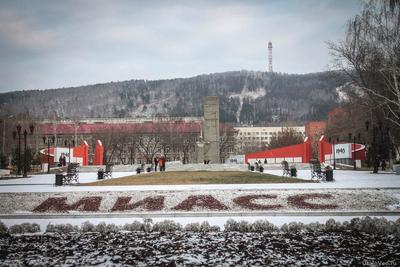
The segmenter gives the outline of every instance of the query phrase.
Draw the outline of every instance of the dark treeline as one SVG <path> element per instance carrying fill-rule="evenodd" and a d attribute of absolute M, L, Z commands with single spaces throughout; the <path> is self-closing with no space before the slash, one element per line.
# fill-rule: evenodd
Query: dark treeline
<path fill-rule="evenodd" d="M 141 80 L 133 80 L 59 89 L 19 91 L 0 94 L 0 116 L 4 116 L 20 114 L 29 114 L 34 117 L 50 119 L 65 118 L 73 119 L 78 118 L 128 117 L 181 116 L 203 116 L 203 98 L 208 95 L 220 95 L 220 118 L 222 122 L 253 124 L 290 121 L 299 122 L 314 120 L 325 119 L 328 111 L 337 106 L 339 101 L 336 89 L 347 82 L 344 76 L 335 72 L 322 72 L 302 75 L 244 71 L 236 71 L 197 76 L 191 78 L 149 81 Z"/>

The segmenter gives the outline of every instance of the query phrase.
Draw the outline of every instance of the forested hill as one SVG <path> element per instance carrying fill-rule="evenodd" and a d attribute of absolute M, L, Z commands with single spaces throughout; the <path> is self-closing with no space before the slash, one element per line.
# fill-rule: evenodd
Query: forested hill
<path fill-rule="evenodd" d="M 229 72 L 201 75 L 195 77 L 153 81 L 133 80 L 67 88 L 44 90 L 19 91 L 0 94 L 0 116 L 25 113 L 38 118 L 79 118 L 122 117 L 183 116 L 202 116 L 203 112 L 202 101 L 203 97 L 209 95 L 220 95 L 220 117 L 222 122 L 239 122 L 249 124 L 257 124 L 267 122 L 295 121 L 299 122 L 326 118 L 327 112 L 338 104 L 338 95 L 335 89 L 346 83 L 346 78 L 342 75 L 332 72 L 323 72 L 300 75 L 246 71 Z"/>

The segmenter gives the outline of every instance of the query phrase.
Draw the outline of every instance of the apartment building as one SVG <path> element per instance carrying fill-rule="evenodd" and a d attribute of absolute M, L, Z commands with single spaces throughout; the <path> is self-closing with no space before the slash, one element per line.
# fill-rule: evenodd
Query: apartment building
<path fill-rule="evenodd" d="M 270 139 L 275 135 L 287 128 L 293 129 L 300 133 L 305 137 L 306 135 L 305 126 L 291 126 L 289 127 L 284 126 L 280 127 L 233 127 L 238 133 L 236 137 L 237 144 L 239 149 L 244 150 L 247 148 L 262 147 L 266 147 L 269 143 Z"/>

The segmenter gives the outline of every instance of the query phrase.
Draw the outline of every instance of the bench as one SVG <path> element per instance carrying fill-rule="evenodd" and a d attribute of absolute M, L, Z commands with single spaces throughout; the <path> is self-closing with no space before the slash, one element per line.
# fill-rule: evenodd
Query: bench
<path fill-rule="evenodd" d="M 308 163 L 310 163 L 311 175 L 311 180 L 315 179 L 318 180 L 325 180 L 326 178 L 326 174 L 324 170 L 323 170 L 319 161 L 317 160 L 312 160 Z"/>
<path fill-rule="evenodd" d="M 287 161 L 282 161 L 281 164 L 282 169 L 283 173 L 283 176 L 288 175 L 286 176 L 290 176 L 290 172 L 289 165 Z"/>
<path fill-rule="evenodd" d="M 78 167 L 79 169 L 79 163 L 70 163 L 67 168 L 67 170 L 66 174 L 63 175 L 63 184 L 67 184 L 78 183 L 79 175 Z"/>
<path fill-rule="evenodd" d="M 104 173 L 104 178 L 112 178 L 112 174 L 113 164 L 106 164 L 105 170 Z"/>

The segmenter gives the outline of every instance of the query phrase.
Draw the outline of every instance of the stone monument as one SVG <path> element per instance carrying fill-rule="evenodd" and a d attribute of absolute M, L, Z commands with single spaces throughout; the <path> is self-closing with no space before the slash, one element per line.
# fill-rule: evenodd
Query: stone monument
<path fill-rule="evenodd" d="M 206 96 L 204 100 L 204 123 L 203 127 L 204 131 L 204 160 L 208 161 L 208 159 L 210 163 L 220 163 L 220 144 L 219 121 L 219 98 L 216 96 Z"/>

